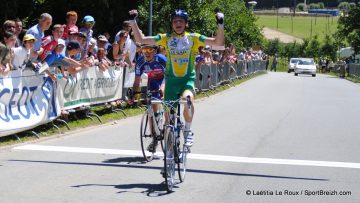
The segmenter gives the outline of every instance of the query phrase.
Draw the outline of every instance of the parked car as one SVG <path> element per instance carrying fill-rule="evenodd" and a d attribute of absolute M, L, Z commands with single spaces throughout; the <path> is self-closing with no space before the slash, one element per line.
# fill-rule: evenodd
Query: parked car
<path fill-rule="evenodd" d="M 316 75 L 316 65 L 313 58 L 300 58 L 296 64 L 295 63 L 294 70 L 294 75 L 297 76 L 299 75 L 297 74 L 309 74 L 313 76 L 314 78 Z"/>
<path fill-rule="evenodd" d="M 292 58 L 289 60 L 288 69 L 288 73 L 293 72 L 294 71 L 294 67 L 295 65 L 299 60 L 299 58 Z"/>

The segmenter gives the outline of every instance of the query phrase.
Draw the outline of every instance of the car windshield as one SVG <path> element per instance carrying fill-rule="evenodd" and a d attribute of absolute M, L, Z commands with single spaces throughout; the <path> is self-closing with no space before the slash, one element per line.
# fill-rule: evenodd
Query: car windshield
<path fill-rule="evenodd" d="M 300 65 L 314 65 L 314 64 L 313 60 L 299 60 L 298 63 Z"/>
<path fill-rule="evenodd" d="M 291 59 L 290 63 L 297 63 L 299 60 L 300 59 Z"/>

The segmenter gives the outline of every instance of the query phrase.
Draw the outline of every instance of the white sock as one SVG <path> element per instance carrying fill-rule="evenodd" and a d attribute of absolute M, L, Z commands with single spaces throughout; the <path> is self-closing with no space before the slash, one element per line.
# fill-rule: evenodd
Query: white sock
<path fill-rule="evenodd" d="M 184 130 L 186 131 L 190 131 L 191 126 L 191 122 L 185 122 L 185 126 Z"/>

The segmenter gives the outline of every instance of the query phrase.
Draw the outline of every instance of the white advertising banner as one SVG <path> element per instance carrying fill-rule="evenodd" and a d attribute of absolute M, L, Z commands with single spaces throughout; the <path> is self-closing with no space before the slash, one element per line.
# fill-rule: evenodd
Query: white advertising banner
<path fill-rule="evenodd" d="M 76 74 L 76 77 L 70 77 L 67 79 L 62 79 L 58 80 L 59 90 L 59 100 L 60 104 L 65 110 L 83 106 L 98 104 L 107 102 L 119 99 L 122 97 L 122 92 L 123 68 L 119 67 L 110 67 L 107 71 L 102 71 L 97 67 L 90 67 Z"/>
<path fill-rule="evenodd" d="M 50 77 L 47 77 L 43 74 L 36 74 L 31 70 L 25 69 L 24 71 L 18 70 L 11 71 L 7 76 L 0 76 L 0 137 L 13 134 L 30 129 L 49 122 L 60 115 L 60 108 L 56 93 L 57 92 L 56 83 L 53 82 Z"/>

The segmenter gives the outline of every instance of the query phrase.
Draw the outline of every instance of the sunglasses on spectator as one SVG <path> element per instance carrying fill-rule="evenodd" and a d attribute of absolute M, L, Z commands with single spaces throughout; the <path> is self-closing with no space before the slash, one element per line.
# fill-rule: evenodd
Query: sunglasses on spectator
<path fill-rule="evenodd" d="M 95 23 L 90 21 L 89 22 L 85 22 L 85 25 L 93 25 Z"/>
<path fill-rule="evenodd" d="M 148 52 L 149 53 L 154 51 L 155 49 L 147 47 L 140 49 L 143 50 L 141 51 L 145 53 Z"/>
<path fill-rule="evenodd" d="M 7 26 L 7 28 L 17 28 L 14 26 Z"/>

